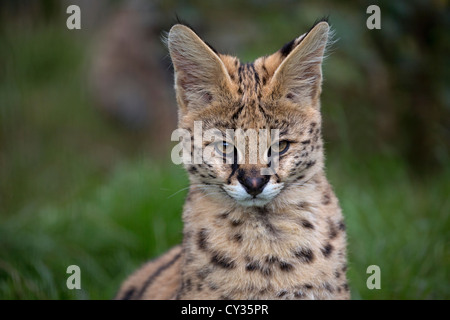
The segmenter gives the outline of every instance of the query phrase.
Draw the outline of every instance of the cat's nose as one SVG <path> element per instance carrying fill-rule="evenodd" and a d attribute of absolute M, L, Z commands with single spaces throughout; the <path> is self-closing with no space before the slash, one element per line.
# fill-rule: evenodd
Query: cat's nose
<path fill-rule="evenodd" d="M 246 189 L 247 193 L 253 196 L 256 196 L 261 193 L 268 182 L 270 177 L 268 176 L 262 176 L 258 177 L 238 177 L 238 179 L 242 186 Z"/>

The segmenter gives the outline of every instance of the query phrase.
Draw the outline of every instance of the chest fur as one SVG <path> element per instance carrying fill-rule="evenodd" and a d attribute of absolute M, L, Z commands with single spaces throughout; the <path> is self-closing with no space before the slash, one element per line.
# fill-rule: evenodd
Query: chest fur
<path fill-rule="evenodd" d="M 184 254 L 182 273 L 182 286 L 178 298 L 197 299 L 331 299 L 348 298 L 348 287 L 345 275 L 346 267 L 346 253 L 345 226 L 335 196 L 331 192 L 326 200 L 319 196 L 310 196 L 308 200 L 302 199 L 281 208 L 268 206 L 263 208 L 239 208 L 208 200 L 200 194 L 191 196 L 185 207 L 184 214 L 185 225 L 183 246 Z"/>

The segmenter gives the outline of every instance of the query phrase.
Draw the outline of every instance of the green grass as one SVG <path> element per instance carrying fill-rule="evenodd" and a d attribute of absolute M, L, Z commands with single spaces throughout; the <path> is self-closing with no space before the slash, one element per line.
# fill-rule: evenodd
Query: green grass
<path fill-rule="evenodd" d="M 84 73 L 86 39 L 69 36 L 64 28 L 40 27 L 32 30 L 10 27 L 1 34 L 0 59 L 5 62 L 0 73 L 0 299 L 112 299 L 122 279 L 142 263 L 182 240 L 181 212 L 188 182 L 184 170 L 171 164 L 167 157 L 156 157 L 145 151 L 145 144 L 134 136 L 108 124 L 94 109 L 86 91 Z M 389 154 L 365 156 L 351 151 L 347 141 L 338 146 L 327 146 L 327 172 L 341 203 L 347 223 L 349 250 L 349 279 L 353 299 L 449 299 L 450 261 L 449 247 L 450 169 L 420 178 L 409 173 L 407 162 Z M 78 265 L 81 269 L 81 290 L 68 290 L 66 286 L 68 265 Z M 381 270 L 381 290 L 368 290 L 366 269 L 370 265 L 378 265 Z M 340 128 L 350 135 L 344 119 L 337 119 Z"/>
<path fill-rule="evenodd" d="M 181 212 L 185 191 L 174 193 L 187 185 L 186 175 L 178 168 L 174 167 L 164 169 L 144 160 L 137 160 L 117 167 L 107 181 L 84 196 L 75 198 L 63 204 L 26 208 L 20 212 L 7 218 L 3 217 L 0 226 L 0 244 L 1 248 L 0 269 L 0 298 L 12 299 L 105 299 L 112 298 L 120 283 L 126 275 L 146 260 L 160 253 L 181 240 Z M 66 286 L 66 270 L 69 265 L 79 265 L 82 275 L 82 290 L 68 290 Z"/>
<path fill-rule="evenodd" d="M 398 159 L 391 157 L 376 157 L 369 159 L 345 158 L 339 160 L 335 154 L 330 156 L 329 176 L 339 198 L 347 221 L 350 265 L 348 274 L 352 290 L 352 297 L 356 299 L 448 299 L 450 296 L 448 271 L 450 266 L 449 244 L 450 216 L 450 201 L 448 197 L 450 193 L 450 169 L 438 176 L 428 177 L 419 180 L 411 177 L 406 170 L 407 166 Z M 379 265 L 381 272 L 381 290 L 369 290 L 366 285 L 367 277 L 366 270 L 369 265 Z"/>

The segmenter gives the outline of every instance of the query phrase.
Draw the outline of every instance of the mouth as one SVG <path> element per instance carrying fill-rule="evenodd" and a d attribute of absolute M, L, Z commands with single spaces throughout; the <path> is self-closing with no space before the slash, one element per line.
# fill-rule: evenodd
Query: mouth
<path fill-rule="evenodd" d="M 266 205 L 279 195 L 283 188 L 283 183 L 276 186 L 269 186 L 264 189 L 263 192 L 257 195 L 251 195 L 246 192 L 244 188 L 239 185 L 222 187 L 222 188 L 230 198 L 231 197 L 238 205 L 245 207 L 262 207 Z"/>

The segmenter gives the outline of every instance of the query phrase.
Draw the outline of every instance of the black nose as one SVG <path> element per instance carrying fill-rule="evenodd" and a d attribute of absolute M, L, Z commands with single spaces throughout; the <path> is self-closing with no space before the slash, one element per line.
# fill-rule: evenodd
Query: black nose
<path fill-rule="evenodd" d="M 238 180 L 246 190 L 248 194 L 253 195 L 251 196 L 256 196 L 261 193 L 269 180 L 270 176 L 248 177 L 243 176 L 239 177 L 238 175 Z"/>

